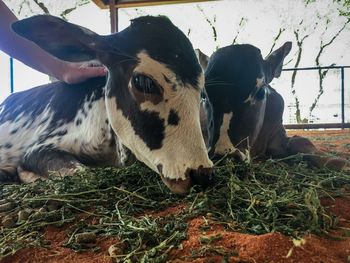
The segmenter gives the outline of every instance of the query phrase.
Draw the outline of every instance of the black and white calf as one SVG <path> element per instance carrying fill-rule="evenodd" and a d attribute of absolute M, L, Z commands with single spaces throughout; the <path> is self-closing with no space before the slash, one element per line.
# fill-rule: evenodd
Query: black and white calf
<path fill-rule="evenodd" d="M 201 65 L 207 65 L 205 74 L 206 80 L 206 89 L 213 107 L 214 123 L 213 141 L 211 147 L 211 156 L 220 156 L 228 154 L 240 160 L 250 161 L 251 157 L 276 157 L 280 158 L 303 152 L 305 160 L 317 167 L 325 167 L 350 172 L 350 162 L 344 159 L 330 156 L 319 150 L 306 138 L 297 136 L 289 137 L 283 125 L 282 119 L 284 107 L 284 102 L 282 96 L 268 84 L 276 77 L 280 77 L 284 60 L 292 48 L 292 42 L 287 42 L 264 59 L 259 49 L 251 45 L 231 45 L 218 50 L 208 59 L 201 53 Z"/>
<path fill-rule="evenodd" d="M 143 17 L 133 20 L 130 26 L 119 33 L 107 36 L 101 36 L 87 29 L 74 25 L 52 16 L 36 16 L 18 22 L 13 25 L 14 31 L 37 44 L 44 49 L 59 58 L 69 61 L 80 61 L 97 60 L 106 66 L 109 72 L 107 81 L 103 78 L 93 79 L 81 84 L 69 85 L 59 82 L 38 87 L 11 95 L 0 107 L 0 181 L 13 180 L 17 175 L 20 181 L 30 182 L 53 171 L 70 174 L 84 165 L 104 166 L 108 165 L 121 166 L 130 163 L 133 155 L 159 174 L 166 185 L 175 193 L 186 193 L 193 183 L 206 184 L 211 180 L 212 164 L 208 157 L 206 146 L 201 132 L 200 115 L 209 111 L 200 109 L 201 94 L 204 87 L 204 76 L 191 44 L 184 34 L 165 17 Z"/>

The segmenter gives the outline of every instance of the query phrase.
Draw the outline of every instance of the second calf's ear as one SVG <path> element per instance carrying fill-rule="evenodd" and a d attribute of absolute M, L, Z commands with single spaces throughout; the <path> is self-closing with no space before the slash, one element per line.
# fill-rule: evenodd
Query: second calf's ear
<path fill-rule="evenodd" d="M 285 44 L 278 49 L 273 52 L 265 58 L 264 64 L 265 78 L 266 83 L 270 83 L 273 79 L 274 78 L 278 78 L 281 74 L 284 58 L 288 55 L 291 50 L 292 46 L 292 42 L 286 42 Z"/>
<path fill-rule="evenodd" d="M 206 69 L 209 61 L 209 57 L 202 52 L 201 51 L 200 49 L 196 49 L 195 52 L 199 62 L 204 72 Z"/>

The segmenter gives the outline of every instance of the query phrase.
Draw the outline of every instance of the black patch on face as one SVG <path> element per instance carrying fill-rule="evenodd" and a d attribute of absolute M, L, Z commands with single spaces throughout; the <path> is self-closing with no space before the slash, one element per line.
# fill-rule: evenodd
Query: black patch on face
<path fill-rule="evenodd" d="M 142 139 L 151 150 L 158 149 L 162 147 L 162 142 L 164 138 L 164 120 L 159 117 L 159 113 L 154 112 L 142 111 L 141 110 L 140 115 L 140 116 L 143 120 L 143 126 L 137 125 L 134 126 L 135 133 L 142 138 Z"/>
<path fill-rule="evenodd" d="M 179 117 L 177 113 L 174 109 L 171 109 L 169 113 L 168 120 L 168 124 L 170 125 L 174 125 L 174 126 L 178 125 L 179 121 Z"/>
<path fill-rule="evenodd" d="M 129 78 L 125 77 L 130 73 L 130 69 L 135 66 L 130 64 L 128 69 L 124 70 L 120 67 L 110 70 L 110 77 L 107 84 L 107 93 L 108 97 L 116 100 L 117 108 L 121 110 L 125 118 L 129 120 L 135 132 L 145 143 L 150 150 L 158 149 L 162 147 L 162 142 L 165 136 L 164 133 L 165 128 L 164 123 L 164 119 L 160 118 L 159 113 L 141 110 L 139 105 L 133 98 L 127 87 Z"/>
<path fill-rule="evenodd" d="M 197 59 L 192 45 L 186 36 L 175 26 L 171 22 L 168 18 L 159 16 L 157 17 L 146 16 L 132 20 L 132 25 L 120 32 L 109 37 L 107 41 L 112 42 L 112 46 L 116 46 L 121 50 L 129 55 L 134 56 L 142 50 L 144 50 L 154 59 L 164 64 L 175 73 L 178 78 L 184 83 L 188 83 L 195 87 L 198 85 L 198 78 L 201 73 L 201 68 Z"/>

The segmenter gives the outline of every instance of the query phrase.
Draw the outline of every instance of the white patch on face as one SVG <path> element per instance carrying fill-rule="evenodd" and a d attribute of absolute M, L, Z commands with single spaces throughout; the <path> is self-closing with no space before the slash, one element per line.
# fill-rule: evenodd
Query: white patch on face
<path fill-rule="evenodd" d="M 228 113 L 225 113 L 223 117 L 223 121 L 221 126 L 220 129 L 219 138 L 215 146 L 215 153 L 218 154 L 223 155 L 231 153 L 236 151 L 237 150 L 233 145 L 229 137 L 228 133 L 230 122 L 233 116 L 232 112 Z"/>
<path fill-rule="evenodd" d="M 237 148 L 233 145 L 229 137 L 228 132 L 230 123 L 233 116 L 232 112 L 229 113 L 225 113 L 223 117 L 223 121 L 221 126 L 220 129 L 219 138 L 215 146 L 215 154 L 222 155 L 224 155 L 234 153 L 239 154 L 241 159 L 242 160 L 246 162 L 250 162 L 250 152 L 247 148 L 244 153 L 242 152 Z"/>
<path fill-rule="evenodd" d="M 209 160 L 203 137 L 201 132 L 199 111 L 200 109 L 200 89 L 203 88 L 204 80 L 203 73 L 199 78 L 200 88 L 186 87 L 182 82 L 177 79 L 175 74 L 167 67 L 163 64 L 150 58 L 144 51 L 138 54 L 140 62 L 134 71 L 143 74 L 150 76 L 160 84 L 164 92 L 162 95 L 164 100 L 155 105 L 150 101 L 145 101 L 140 104 L 140 109 L 158 113 L 160 118 L 164 120 L 165 130 L 161 149 L 150 150 L 145 143 L 135 132 L 131 124 L 130 120 L 124 117 L 121 110 L 117 110 L 116 99 L 112 98 L 106 99 L 106 105 L 111 125 L 123 144 L 132 151 L 136 158 L 143 162 L 153 170 L 159 173 L 157 166 L 162 164 L 162 170 L 163 176 L 169 179 L 186 179 L 185 174 L 187 169 L 198 169 L 199 166 L 206 168 L 212 167 L 213 163 Z M 171 110 L 175 110 L 179 118 L 179 125 L 168 125 L 167 120 Z M 169 80 L 165 80 L 164 76 Z"/>

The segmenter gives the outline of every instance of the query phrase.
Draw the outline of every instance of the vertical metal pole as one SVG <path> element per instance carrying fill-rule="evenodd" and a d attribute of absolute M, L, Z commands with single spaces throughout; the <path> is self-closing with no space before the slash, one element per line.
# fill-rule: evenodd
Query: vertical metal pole
<path fill-rule="evenodd" d="M 112 34 L 117 32 L 118 30 L 118 15 L 117 11 L 118 11 L 115 5 L 116 1 L 117 0 L 110 0 L 109 2 L 110 16 L 110 20 L 111 32 Z"/>
<path fill-rule="evenodd" d="M 341 111 L 342 115 L 341 113 L 342 119 L 342 129 L 344 129 L 345 119 L 345 98 L 344 94 L 345 96 L 344 85 L 344 69 L 342 66 L 341 71 Z"/>
<path fill-rule="evenodd" d="M 119 32 L 119 22 L 118 11 L 119 11 L 117 7 L 115 9 L 115 32 Z"/>
<path fill-rule="evenodd" d="M 13 59 L 11 56 L 9 60 L 10 64 L 9 62 L 10 68 L 10 93 L 12 94 L 14 91 L 14 72 L 13 63 Z"/>

